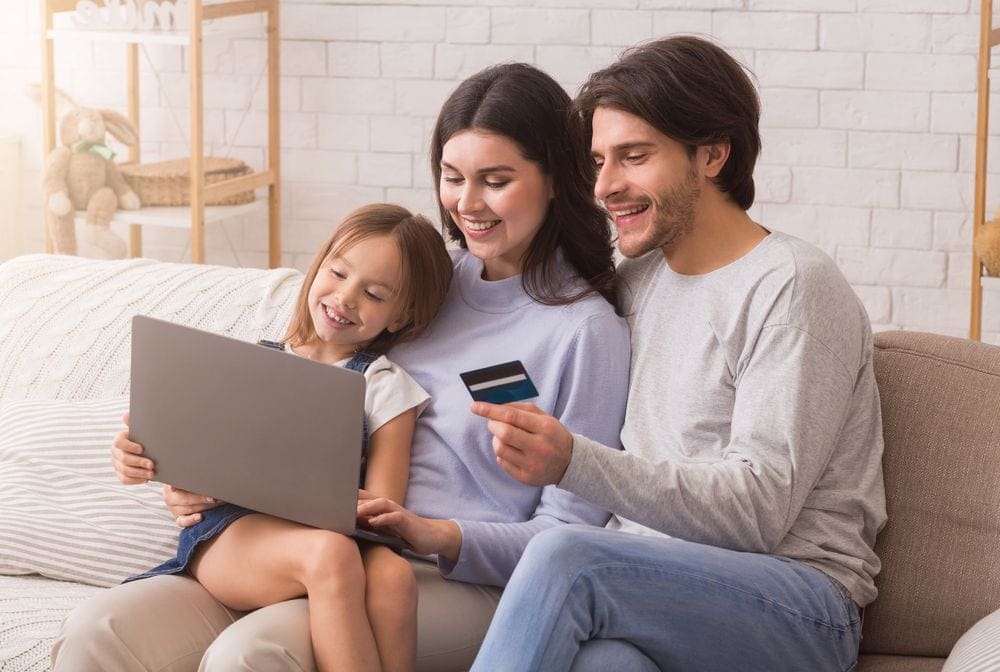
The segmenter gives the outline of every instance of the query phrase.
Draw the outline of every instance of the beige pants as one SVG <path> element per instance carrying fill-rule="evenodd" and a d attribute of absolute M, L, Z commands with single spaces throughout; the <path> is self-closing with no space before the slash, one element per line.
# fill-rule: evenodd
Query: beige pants
<path fill-rule="evenodd" d="M 198 582 L 186 576 L 160 576 L 117 586 L 80 605 L 65 621 L 52 651 L 53 672 L 105 671 L 110 672 L 252 671 L 259 672 L 313 672 L 315 668 L 308 624 L 308 608 L 306 599 L 290 600 L 245 614 L 227 609 L 215 600 Z M 499 599 L 500 589 L 442 579 L 433 563 L 411 559 L 419 590 L 417 672 L 444 672 L 466 670 L 474 659 Z"/>

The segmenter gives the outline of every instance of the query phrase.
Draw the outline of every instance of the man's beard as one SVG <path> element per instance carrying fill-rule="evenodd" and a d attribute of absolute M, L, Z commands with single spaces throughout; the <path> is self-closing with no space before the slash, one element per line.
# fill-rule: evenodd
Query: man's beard
<path fill-rule="evenodd" d="M 637 232 L 638 239 L 629 241 L 627 236 L 619 236 L 618 244 L 621 254 L 630 258 L 640 257 L 656 249 L 661 249 L 675 244 L 694 228 L 694 217 L 696 205 L 701 195 L 697 172 L 692 165 L 682 182 L 655 198 L 652 204 L 655 209 L 655 217 L 651 225 L 643 233 Z"/>

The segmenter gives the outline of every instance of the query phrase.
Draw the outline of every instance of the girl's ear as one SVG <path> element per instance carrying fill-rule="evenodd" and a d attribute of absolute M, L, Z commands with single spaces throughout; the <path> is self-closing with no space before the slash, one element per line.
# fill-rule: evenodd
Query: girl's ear
<path fill-rule="evenodd" d="M 394 321 L 389 324 L 386 328 L 390 333 L 396 333 L 398 332 L 412 323 L 412 311 L 407 310 L 402 312 Z"/>

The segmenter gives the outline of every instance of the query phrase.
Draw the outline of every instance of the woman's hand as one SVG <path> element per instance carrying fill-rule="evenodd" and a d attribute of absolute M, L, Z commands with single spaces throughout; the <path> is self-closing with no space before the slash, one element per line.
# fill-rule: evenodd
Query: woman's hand
<path fill-rule="evenodd" d="M 360 520 L 381 532 L 393 534 L 403 539 L 414 553 L 421 555 L 436 554 L 453 563 L 457 561 L 461 550 L 462 538 L 460 527 L 454 521 L 424 518 L 411 512 L 392 500 L 374 495 L 361 488 L 359 495 L 357 515 Z"/>
<path fill-rule="evenodd" d="M 213 498 L 194 493 L 166 484 L 163 487 L 163 498 L 171 514 L 178 526 L 183 527 L 189 527 L 196 524 L 202 520 L 201 512 L 218 506 L 222 503 Z"/>
<path fill-rule="evenodd" d="M 142 457 L 143 447 L 129 439 L 129 412 L 125 411 L 122 418 L 126 428 L 114 436 L 111 448 L 113 466 L 117 477 L 123 484 L 129 485 L 146 483 L 154 477 L 154 464 L 152 460 Z"/>

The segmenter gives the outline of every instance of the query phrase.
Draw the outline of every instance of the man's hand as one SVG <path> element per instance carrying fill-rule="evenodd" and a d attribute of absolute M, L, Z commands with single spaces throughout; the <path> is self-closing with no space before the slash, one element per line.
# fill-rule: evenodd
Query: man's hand
<path fill-rule="evenodd" d="M 390 499 L 376 496 L 361 488 L 359 494 L 357 513 L 359 520 L 380 532 L 396 535 L 404 540 L 412 551 L 420 555 L 436 554 L 452 562 L 457 562 L 461 550 L 462 540 L 461 530 L 454 521 L 423 518 L 413 513 Z"/>
<path fill-rule="evenodd" d="M 510 476 L 523 483 L 535 486 L 555 485 L 562 479 L 572 456 L 573 438 L 569 430 L 553 417 L 545 413 L 531 403 L 511 403 L 499 405 L 476 401 L 471 407 L 472 412 L 488 419 L 487 429 L 493 434 L 493 447 L 498 463 Z"/>
<path fill-rule="evenodd" d="M 183 527 L 191 527 L 202 520 L 201 512 L 218 506 L 222 503 L 213 498 L 194 493 L 166 484 L 163 487 L 163 498 L 171 514 L 178 526 Z"/>

